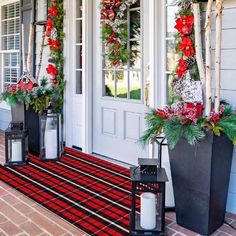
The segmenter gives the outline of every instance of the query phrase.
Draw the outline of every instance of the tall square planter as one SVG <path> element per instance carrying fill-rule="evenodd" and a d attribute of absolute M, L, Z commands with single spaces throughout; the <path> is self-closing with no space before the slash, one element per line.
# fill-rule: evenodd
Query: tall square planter
<path fill-rule="evenodd" d="M 224 221 L 227 197 L 230 175 L 233 150 L 233 145 L 226 135 L 215 136 L 211 133 L 207 133 L 206 138 L 196 146 L 189 145 L 185 139 L 181 139 L 174 149 L 169 151 L 171 170 L 172 175 L 176 209 L 177 223 L 180 225 L 203 235 L 209 235 L 222 225 Z"/>
<path fill-rule="evenodd" d="M 28 130 L 29 134 L 29 152 L 33 154 L 34 155 L 39 156 L 40 152 L 40 142 L 39 119 L 39 115 L 31 108 L 27 109 L 29 110 L 25 110 L 25 126 Z"/>

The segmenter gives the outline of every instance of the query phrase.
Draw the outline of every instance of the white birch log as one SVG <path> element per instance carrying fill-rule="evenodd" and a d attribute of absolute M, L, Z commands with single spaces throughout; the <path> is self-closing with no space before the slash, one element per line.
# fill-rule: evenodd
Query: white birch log
<path fill-rule="evenodd" d="M 24 27 L 23 23 L 21 27 L 22 33 L 22 52 L 21 50 L 22 58 L 23 68 L 23 72 L 27 72 L 27 69 L 25 55 L 25 35 L 24 31 Z"/>
<path fill-rule="evenodd" d="M 216 0 L 216 41 L 215 46 L 216 50 L 215 55 L 215 106 L 214 108 L 215 112 L 219 112 L 220 102 L 220 98 L 221 80 L 221 55 L 222 37 L 222 14 L 223 4 L 223 0 Z"/>
<path fill-rule="evenodd" d="M 32 59 L 33 46 L 34 38 L 34 26 L 32 22 L 30 25 L 29 41 L 28 49 L 27 62 L 27 70 L 32 76 L 32 68 L 33 70 Z"/>
<path fill-rule="evenodd" d="M 199 71 L 200 79 L 202 84 L 203 90 L 203 100 L 205 103 L 206 99 L 205 90 L 206 78 L 204 62 L 203 58 L 202 47 L 201 27 L 201 25 L 200 4 L 198 3 L 194 3 L 193 5 L 194 23 L 195 41 L 195 43 L 196 59 Z"/>
<path fill-rule="evenodd" d="M 212 96 L 211 87 L 211 71 L 212 67 L 211 62 L 211 17 L 213 4 L 213 0 L 208 0 L 206 14 L 205 32 L 205 36 L 206 54 L 206 88 L 205 86 L 206 92 L 206 102 L 205 115 L 208 116 L 210 115 L 211 111 Z"/>

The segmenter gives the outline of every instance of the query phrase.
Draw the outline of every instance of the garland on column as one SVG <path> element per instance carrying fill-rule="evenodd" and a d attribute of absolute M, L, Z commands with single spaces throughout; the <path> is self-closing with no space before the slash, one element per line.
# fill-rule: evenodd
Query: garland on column
<path fill-rule="evenodd" d="M 56 108 L 54 109 L 58 112 L 61 112 L 63 105 L 63 94 L 65 85 L 63 69 L 63 41 L 64 37 L 63 26 L 63 21 L 65 13 L 63 7 L 63 0 L 49 0 L 48 19 L 46 23 L 46 31 L 45 33 L 48 40 L 48 45 L 50 49 L 50 56 L 49 63 L 46 69 L 48 75 L 50 75 L 52 83 L 54 87 L 55 91 Z"/>
<path fill-rule="evenodd" d="M 179 58 L 176 68 L 174 72 L 175 76 L 175 80 L 173 82 L 173 88 L 174 96 L 179 96 L 181 100 L 186 103 L 190 103 L 195 104 L 202 104 L 202 85 L 200 80 L 198 68 L 196 59 L 195 44 L 194 19 L 192 7 L 195 0 L 182 0 L 178 2 L 179 10 L 176 21 L 175 29 L 178 31 L 175 36 L 176 42 L 176 52 Z M 198 108 L 202 109 L 202 105 Z"/>
<path fill-rule="evenodd" d="M 102 34 L 102 38 L 104 45 L 104 50 L 107 61 L 111 66 L 121 66 L 127 63 L 129 59 L 130 52 L 127 48 L 128 35 L 127 20 L 127 8 L 131 5 L 137 2 L 137 0 L 101 0 L 101 16 Z"/>

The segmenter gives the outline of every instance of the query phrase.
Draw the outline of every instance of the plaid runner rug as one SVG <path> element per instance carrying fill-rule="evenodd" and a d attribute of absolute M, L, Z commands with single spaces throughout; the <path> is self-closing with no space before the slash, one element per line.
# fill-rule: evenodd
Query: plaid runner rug
<path fill-rule="evenodd" d="M 131 186 L 129 175 L 129 170 L 127 169 L 89 155 L 81 153 L 67 147 L 65 153 L 58 162 L 41 162 L 38 158 L 31 156 L 28 165 L 21 167 L 0 167 L 0 179 L 6 183 L 69 222 L 90 235 L 96 235 L 103 236 L 110 235 L 121 236 L 128 235 L 129 229 L 129 218 L 131 202 L 130 192 Z"/>

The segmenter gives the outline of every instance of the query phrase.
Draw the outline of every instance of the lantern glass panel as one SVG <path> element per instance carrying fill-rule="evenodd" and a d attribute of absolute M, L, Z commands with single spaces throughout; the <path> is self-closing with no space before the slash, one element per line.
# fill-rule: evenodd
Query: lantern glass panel
<path fill-rule="evenodd" d="M 59 158 L 61 153 L 61 127 L 60 123 L 61 123 L 60 115 L 56 114 L 48 114 L 40 117 L 40 155 L 41 159 L 46 160 L 55 160 Z"/>
<path fill-rule="evenodd" d="M 5 132 L 6 152 L 6 165 L 21 165 L 25 164 L 28 158 L 28 132 L 27 130 L 19 129 L 14 129 L 8 128 Z"/>
<path fill-rule="evenodd" d="M 9 139 L 8 142 L 8 158 L 9 162 L 21 162 L 23 161 L 22 150 L 22 139 L 18 139 L 17 138 L 13 139 Z"/>
<path fill-rule="evenodd" d="M 38 22 L 42 22 L 47 20 L 48 5 L 47 0 L 37 0 L 36 3 L 36 21 Z"/>

